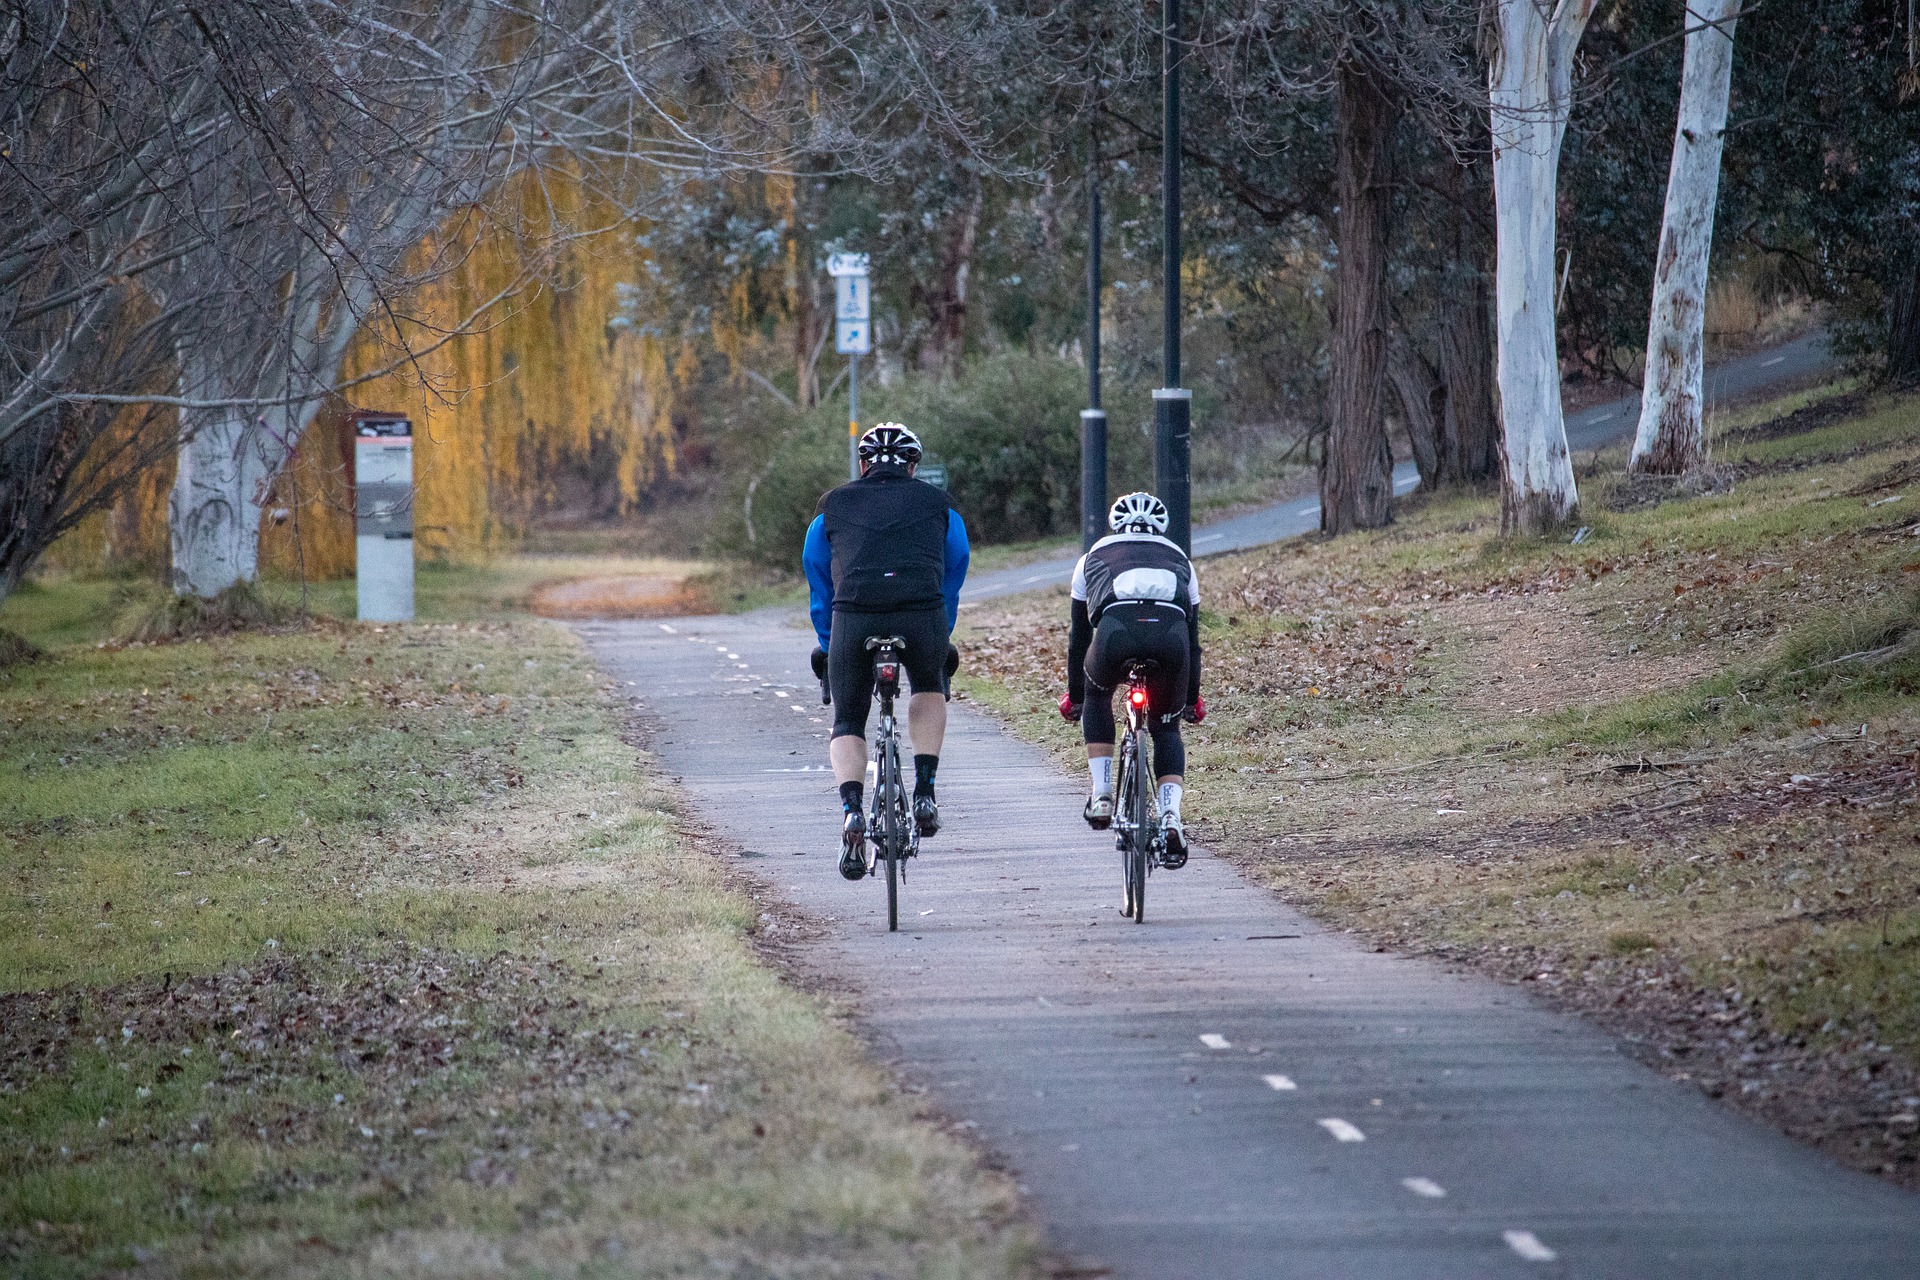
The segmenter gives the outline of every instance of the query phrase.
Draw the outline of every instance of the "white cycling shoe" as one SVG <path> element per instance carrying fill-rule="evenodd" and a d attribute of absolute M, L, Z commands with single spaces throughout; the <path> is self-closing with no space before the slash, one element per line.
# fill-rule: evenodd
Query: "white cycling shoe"
<path fill-rule="evenodd" d="M 1110 826 L 1114 811 L 1112 794 L 1098 794 L 1089 798 L 1083 811 L 1083 817 L 1093 830 L 1105 830 Z"/>
<path fill-rule="evenodd" d="M 1180 815 L 1170 813 L 1161 815 L 1160 825 L 1163 842 L 1163 851 L 1160 861 L 1162 867 L 1169 870 L 1178 869 L 1186 864 L 1188 854 Z"/>

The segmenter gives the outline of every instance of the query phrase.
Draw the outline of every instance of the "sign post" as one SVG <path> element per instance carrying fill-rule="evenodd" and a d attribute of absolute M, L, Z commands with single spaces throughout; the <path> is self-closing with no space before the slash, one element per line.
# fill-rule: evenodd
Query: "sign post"
<path fill-rule="evenodd" d="M 413 445 L 410 420 L 399 415 L 363 413 L 354 418 L 354 482 L 356 529 L 356 574 L 358 617 L 363 621 L 392 622 L 411 621 L 414 615 Z"/>
<path fill-rule="evenodd" d="M 857 451 L 860 423 L 858 396 L 858 357 L 871 351 L 870 296 L 868 269 L 869 259 L 867 254 L 838 253 L 829 256 L 827 268 L 835 283 L 836 301 L 836 351 L 849 357 L 849 447 L 850 479 L 858 479 L 860 474 Z"/>

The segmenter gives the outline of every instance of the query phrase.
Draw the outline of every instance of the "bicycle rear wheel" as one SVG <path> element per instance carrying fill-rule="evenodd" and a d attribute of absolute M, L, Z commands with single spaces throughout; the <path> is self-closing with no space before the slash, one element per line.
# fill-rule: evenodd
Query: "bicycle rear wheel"
<path fill-rule="evenodd" d="M 1144 752 L 1137 734 L 1130 739 L 1129 766 L 1135 781 L 1129 799 L 1131 836 L 1128 857 L 1128 879 L 1133 906 L 1132 917 L 1136 923 L 1144 923 L 1144 903 L 1152 832 L 1149 796 L 1149 783 L 1144 766 Z"/>
<path fill-rule="evenodd" d="M 904 851 L 905 836 L 902 824 L 901 785 L 897 744 L 889 739 L 884 750 L 880 771 L 881 851 L 885 864 L 888 930 L 897 932 L 900 859 Z"/>

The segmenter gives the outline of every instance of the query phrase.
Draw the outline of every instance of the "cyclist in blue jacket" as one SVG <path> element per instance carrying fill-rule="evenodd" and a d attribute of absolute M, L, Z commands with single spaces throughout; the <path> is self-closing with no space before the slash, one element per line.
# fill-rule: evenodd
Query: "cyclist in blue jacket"
<path fill-rule="evenodd" d="M 923 450 L 914 433 L 898 423 L 881 423 L 867 430 L 857 443 L 862 477 L 825 493 L 805 536 L 803 564 L 809 586 L 811 619 L 819 642 L 813 668 L 827 679 L 835 713 L 828 753 L 845 812 L 840 873 L 856 881 L 866 875 L 863 786 L 867 757 L 866 729 L 873 695 L 872 660 L 864 645 L 868 637 L 898 635 L 907 641 L 903 661 L 911 691 L 907 717 L 915 764 L 914 817 L 921 836 L 931 836 L 940 829 L 934 782 L 945 729 L 949 641 L 970 556 L 966 526 L 944 490 L 914 478 Z"/>

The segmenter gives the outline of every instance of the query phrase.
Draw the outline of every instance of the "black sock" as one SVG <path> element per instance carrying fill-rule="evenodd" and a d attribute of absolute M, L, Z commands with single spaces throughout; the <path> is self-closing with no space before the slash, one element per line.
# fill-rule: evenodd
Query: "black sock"
<path fill-rule="evenodd" d="M 927 754 L 915 753 L 914 760 L 916 778 L 915 795 L 934 795 L 935 778 L 940 758 L 937 754 Z"/>
<path fill-rule="evenodd" d="M 848 813 L 859 812 L 862 806 L 863 786 L 862 781 L 850 781 L 840 785 L 839 790 L 843 805 L 843 810 Z"/>

